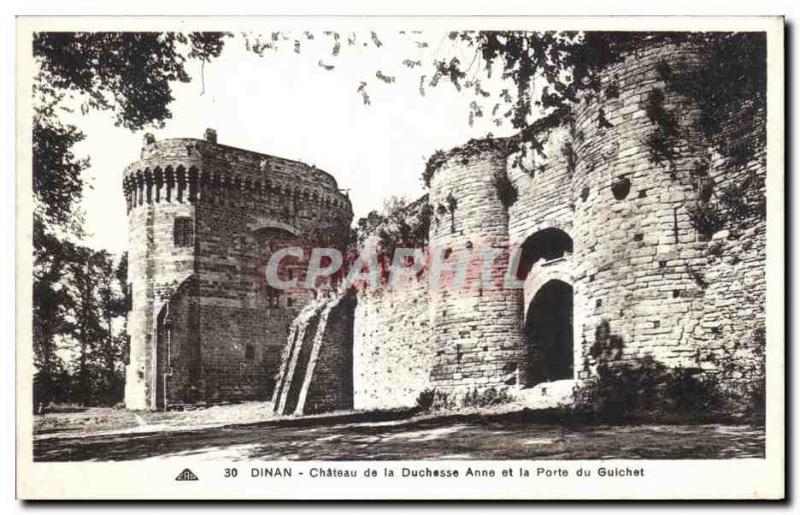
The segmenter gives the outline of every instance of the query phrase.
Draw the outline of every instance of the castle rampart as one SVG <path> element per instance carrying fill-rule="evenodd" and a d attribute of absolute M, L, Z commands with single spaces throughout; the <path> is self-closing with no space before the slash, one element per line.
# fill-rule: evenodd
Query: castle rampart
<path fill-rule="evenodd" d="M 531 136 L 542 146 L 523 157 L 517 153 L 522 137 L 474 141 L 435 156 L 425 173 L 430 187 L 428 197 L 404 209 L 405 233 L 384 247 L 408 244 L 429 249 L 427 265 L 396 287 L 356 289 L 311 301 L 313 291 L 264 292 L 259 270 L 276 245 L 342 241 L 352 218 L 350 203 L 329 174 L 303 164 L 218 145 L 212 133 L 206 141 L 183 139 L 146 142 L 141 159 L 126 170 L 125 189 L 129 208 L 133 305 L 129 326 L 132 342 L 126 401 L 131 407 L 155 407 L 170 402 L 221 401 L 272 396 L 278 413 L 407 407 L 429 388 L 456 399 L 476 390 L 521 390 L 562 380 L 568 385 L 596 378 L 611 366 L 680 370 L 690 375 L 717 374 L 726 381 L 738 381 L 757 370 L 765 315 L 765 219 L 762 210 L 766 169 L 763 150 L 735 162 L 720 144 L 746 148 L 765 120 L 756 112 L 752 131 L 739 130 L 737 113 L 726 119 L 715 139 L 703 124 L 706 106 L 680 80 L 710 66 L 708 49 L 702 39 L 677 43 L 665 36 L 638 41 L 599 73 L 597 87 L 587 89 L 565 115 Z M 369 239 L 378 240 L 395 229 L 381 225 Z M 423 241 L 402 241 L 411 234 L 423 235 Z"/>
<path fill-rule="evenodd" d="M 406 289 L 360 293 L 355 315 L 356 385 L 355 403 L 374 408 L 411 405 L 415 394 L 398 388 L 421 391 L 429 387 L 456 397 L 471 389 L 522 388 L 559 379 L 578 381 L 598 376 L 600 368 L 618 365 L 636 368 L 652 366 L 683 370 L 686 374 L 720 373 L 724 382 L 737 381 L 758 367 L 758 338 L 763 338 L 765 299 L 765 217 L 752 213 L 730 218 L 710 229 L 698 213 L 715 208 L 732 189 L 755 184 L 748 195 L 763 195 L 764 155 L 759 153 L 735 167 L 701 128 L 702 105 L 676 85 L 680 74 L 688 75 L 710 66 L 708 44 L 701 41 L 675 43 L 666 38 L 656 38 L 633 46 L 599 74 L 599 88 L 586 93 L 562 122 L 535 135 L 544 148 L 520 160 L 505 139 L 474 141 L 437 156 L 430 172 L 431 253 L 445 252 L 453 265 L 462 249 L 474 255 L 482 247 L 520 247 L 520 289 L 498 292 L 472 286 L 459 290 L 431 287 L 428 270 Z M 744 146 L 759 132 L 740 130 L 735 116 L 721 128 L 729 146 Z M 397 365 L 396 351 L 414 357 L 419 366 L 405 383 Z M 473 279 L 477 268 L 467 266 L 467 284 Z M 428 303 L 410 304 L 424 297 Z"/>

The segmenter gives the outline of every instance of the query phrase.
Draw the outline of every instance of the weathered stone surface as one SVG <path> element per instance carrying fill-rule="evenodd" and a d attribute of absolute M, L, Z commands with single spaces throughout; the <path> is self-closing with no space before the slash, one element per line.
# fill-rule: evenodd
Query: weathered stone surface
<path fill-rule="evenodd" d="M 557 263 L 537 263 L 531 268 L 522 291 L 489 291 L 468 287 L 463 289 L 431 288 L 427 272 L 403 292 L 360 294 L 357 318 L 355 368 L 366 377 L 356 391 L 356 406 L 381 407 L 412 405 L 417 393 L 428 387 L 458 395 L 472 388 L 517 387 L 525 382 L 524 371 L 531 341 L 519 330 L 525 325 L 533 295 L 551 279 L 573 286 L 573 317 L 574 379 L 588 379 L 597 364 L 592 350 L 603 322 L 622 346 L 615 358 L 622 364 L 648 356 L 669 367 L 700 368 L 718 372 L 717 358 L 735 351 L 745 370 L 754 356 L 734 350 L 751 344 L 765 317 L 765 222 L 758 218 L 745 222 L 740 239 L 732 239 L 730 231 L 721 231 L 709 243 L 690 222 L 687 208 L 700 200 L 693 170 L 700 159 L 710 163 L 708 175 L 720 190 L 752 172 L 764 177 L 763 155 L 733 174 L 697 129 L 698 110 L 691 99 L 678 97 L 664 81 L 653 80 L 661 64 L 703 63 L 703 51 L 690 45 L 660 44 L 632 52 L 602 74 L 603 85 L 619 84 L 620 100 L 595 98 L 578 106 L 573 128 L 554 128 L 547 136 L 543 153 L 517 168 L 490 144 L 482 153 L 453 151 L 431 179 L 430 204 L 436 214 L 430 233 L 431 251 L 449 249 L 454 263 L 459 249 L 519 245 L 541 230 L 558 229 L 571 237 L 574 248 Z M 655 128 L 646 113 L 647 97 L 654 88 L 662 89 L 679 122 L 682 141 L 674 163 L 655 164 L 650 158 L 647 140 Z M 505 172 L 519 195 L 509 208 L 501 203 L 492 178 Z M 630 183 L 627 195 L 614 194 L 613 185 L 624 179 Z M 613 126 L 602 128 L 597 123 L 600 108 Z M 467 279 L 475 279 L 475 269 L 468 269 Z M 405 373 L 387 372 L 400 367 Z"/>
<path fill-rule="evenodd" d="M 533 370 L 545 362 L 540 327 L 544 318 L 531 312 L 554 301 L 541 298 L 555 282 L 571 293 L 569 328 L 554 323 L 544 331 L 568 347 L 569 377 L 556 374 L 554 380 L 586 380 L 596 373 L 599 360 L 629 364 L 648 358 L 666 366 L 719 372 L 719 357 L 734 357 L 733 380 L 746 379 L 748 367 L 760 358 L 754 345 L 765 318 L 765 263 L 766 225 L 763 217 L 749 217 L 707 236 L 694 227 L 689 209 L 707 202 L 707 184 L 720 191 L 750 175 L 765 178 L 765 155 L 732 170 L 698 127 L 699 105 L 675 92 L 656 70 L 665 65 L 704 66 L 703 48 L 661 41 L 628 53 L 601 73 L 601 90 L 614 83 L 620 94 L 612 100 L 599 94 L 576 103 L 572 122 L 543 134 L 544 149 L 518 164 L 501 140 L 476 142 L 451 150 L 432 176 L 428 201 L 434 217 L 429 230 L 430 256 L 443 255 L 446 271 L 439 282 L 430 258 L 422 270 L 397 288 L 361 289 L 307 306 L 314 292 L 290 292 L 277 307 L 266 304 L 256 271 L 276 240 L 307 241 L 319 226 L 348 227 L 353 212 L 331 176 L 301 164 L 202 141 L 182 139 L 146 143 L 141 160 L 126 171 L 125 188 L 130 210 L 133 307 L 129 324 L 132 343 L 125 402 L 131 407 L 157 407 L 164 360 L 162 311 L 167 306 L 173 329 L 170 338 L 172 374 L 166 379 L 170 400 L 187 402 L 267 398 L 275 372 L 280 372 L 275 408 L 282 413 L 413 406 L 422 390 L 433 389 L 458 397 L 476 389 L 518 389 L 550 376 Z M 679 137 L 672 160 L 654 162 L 650 140 L 656 125 L 647 114 L 648 100 L 655 89 L 663 91 L 664 105 L 673 112 Z M 504 287 L 510 250 L 521 247 L 530 260 L 517 288 Z M 175 217 L 192 218 L 195 238 L 193 247 L 174 247 L 172 230 Z M 495 266 L 486 268 L 480 259 L 491 254 Z M 500 184 L 510 183 L 516 195 L 501 192 Z M 701 186 L 697 163 L 706 163 Z M 465 284 L 454 285 L 453 278 L 463 273 Z M 611 352 L 597 350 L 613 342 Z M 253 344 L 253 360 L 244 358 Z"/>

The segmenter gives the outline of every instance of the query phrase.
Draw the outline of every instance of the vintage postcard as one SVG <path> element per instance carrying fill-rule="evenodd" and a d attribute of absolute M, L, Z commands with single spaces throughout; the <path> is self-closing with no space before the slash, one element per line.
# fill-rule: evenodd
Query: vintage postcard
<path fill-rule="evenodd" d="M 289 17 L 187 18 L 20 17 L 17 23 L 17 496 L 24 499 L 774 499 L 784 498 L 784 36 L 782 18 Z"/>

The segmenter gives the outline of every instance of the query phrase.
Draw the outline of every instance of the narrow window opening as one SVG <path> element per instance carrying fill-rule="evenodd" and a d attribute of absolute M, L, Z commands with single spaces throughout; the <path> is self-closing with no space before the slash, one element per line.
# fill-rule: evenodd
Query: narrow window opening
<path fill-rule="evenodd" d="M 178 217 L 174 219 L 173 237 L 174 245 L 177 247 L 189 247 L 193 245 L 194 241 L 194 229 L 191 217 Z"/>
<path fill-rule="evenodd" d="M 128 283 L 127 285 L 125 299 L 124 298 L 126 311 L 130 312 L 132 309 L 133 287 L 133 283 Z"/>

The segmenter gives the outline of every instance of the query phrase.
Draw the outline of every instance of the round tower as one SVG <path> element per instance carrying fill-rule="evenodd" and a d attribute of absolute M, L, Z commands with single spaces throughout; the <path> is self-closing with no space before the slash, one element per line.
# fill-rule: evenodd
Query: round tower
<path fill-rule="evenodd" d="M 571 188 L 575 207 L 572 237 L 574 241 L 575 317 L 580 353 L 576 371 L 581 378 L 589 377 L 598 366 L 646 360 L 672 367 L 697 368 L 698 344 L 706 285 L 705 273 L 707 238 L 690 221 L 690 208 L 708 200 L 710 180 L 708 169 L 714 155 L 698 128 L 699 109 L 695 101 L 677 93 L 668 77 L 678 69 L 690 69 L 704 64 L 704 49 L 694 44 L 657 40 L 622 55 L 619 61 L 602 71 L 600 91 L 576 109 L 572 143 L 575 153 L 575 171 Z"/>
<path fill-rule="evenodd" d="M 128 329 L 130 340 L 129 362 L 126 368 L 125 404 L 130 409 L 146 409 L 163 405 L 163 387 L 164 375 L 169 373 L 166 357 L 157 348 L 165 342 L 158 341 L 157 319 L 166 301 L 180 288 L 185 289 L 195 269 L 195 239 L 197 175 L 202 165 L 201 156 L 182 153 L 173 148 L 164 150 L 157 155 L 147 155 L 157 143 L 151 135 L 145 135 L 142 160 L 129 166 L 125 171 L 123 185 L 127 205 L 129 230 L 128 271 L 130 306 Z M 166 315 L 164 321 L 168 326 L 176 313 Z M 176 351 L 172 361 L 179 355 Z"/>
<path fill-rule="evenodd" d="M 500 388 L 517 382 L 518 355 L 521 342 L 520 322 L 521 290 L 507 287 L 504 283 L 506 266 L 508 262 L 508 212 L 497 185 L 506 174 L 507 153 L 503 145 L 493 140 L 471 142 L 448 152 L 435 171 L 430 181 L 430 201 L 434 214 L 430 232 L 430 290 L 435 357 L 430 381 L 435 388 L 458 395 L 474 389 Z M 440 259 L 439 271 L 433 263 Z"/>

